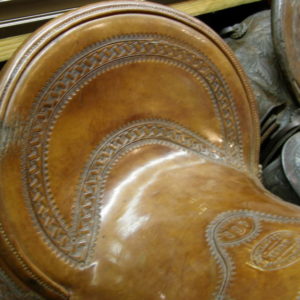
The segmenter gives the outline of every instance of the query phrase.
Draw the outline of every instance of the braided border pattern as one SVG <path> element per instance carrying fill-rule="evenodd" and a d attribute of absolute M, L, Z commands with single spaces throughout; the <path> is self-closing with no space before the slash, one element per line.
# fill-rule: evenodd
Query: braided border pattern
<path fill-rule="evenodd" d="M 43 236 L 46 243 L 69 263 L 82 264 L 87 256 L 86 252 L 90 245 L 86 242 L 91 234 L 91 227 L 83 226 L 86 230 L 81 232 L 81 238 L 74 236 L 74 225 L 66 223 L 61 215 L 51 192 L 47 168 L 48 144 L 55 123 L 63 109 L 80 88 L 101 73 L 120 66 L 125 63 L 130 63 L 147 59 L 156 60 L 167 63 L 171 63 L 188 71 L 203 83 L 209 91 L 222 129 L 224 134 L 226 162 L 241 169 L 243 168 L 240 137 L 236 109 L 225 81 L 215 66 L 204 55 L 186 47 L 169 38 L 157 35 L 130 35 L 116 38 L 94 45 L 74 58 L 60 69 L 37 98 L 32 113 L 29 126 L 25 129 L 24 154 L 22 159 L 24 184 L 27 201 L 33 221 Z M 80 205 L 75 215 L 83 219 L 96 208 Z"/>
<path fill-rule="evenodd" d="M 215 290 L 214 299 L 219 300 L 224 300 L 229 297 L 228 292 L 229 287 L 234 278 L 236 267 L 232 259 L 226 249 L 229 247 L 237 246 L 251 241 L 257 237 L 261 233 L 262 221 L 274 223 L 289 224 L 300 224 L 300 218 L 279 216 L 250 210 L 236 210 L 234 211 L 230 211 L 219 214 L 208 226 L 206 230 L 206 239 L 211 253 L 216 261 L 219 275 L 219 282 Z M 219 234 L 220 234 L 219 230 L 223 224 L 234 218 L 238 220 L 244 218 L 251 219 L 255 225 L 255 230 L 246 236 L 237 243 L 223 243 L 220 239 Z"/>

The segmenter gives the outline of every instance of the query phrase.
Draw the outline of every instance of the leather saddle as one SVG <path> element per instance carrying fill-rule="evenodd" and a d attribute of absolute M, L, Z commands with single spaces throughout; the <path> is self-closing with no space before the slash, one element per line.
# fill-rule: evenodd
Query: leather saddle
<path fill-rule="evenodd" d="M 263 187 L 258 178 L 259 126 L 255 101 L 241 67 L 228 47 L 213 31 L 195 19 L 163 6 L 141 2 L 107 2 L 84 7 L 64 15 L 45 25 L 28 40 L 6 66 L 2 74 L 0 89 L 1 96 L 0 215 L 0 288 L 3 299 L 137 300 L 262 299 L 296 299 L 299 295 L 300 225 L 300 209 L 273 196 Z"/>

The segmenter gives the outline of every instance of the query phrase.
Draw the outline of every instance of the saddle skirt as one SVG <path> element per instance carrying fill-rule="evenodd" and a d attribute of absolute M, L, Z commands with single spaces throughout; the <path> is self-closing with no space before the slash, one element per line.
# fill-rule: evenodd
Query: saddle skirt
<path fill-rule="evenodd" d="M 40 29 L 28 40 L 6 66 L 0 82 L 1 99 L 0 214 L 0 286 L 6 299 L 70 299 L 74 300 L 153 299 L 193 300 L 204 299 L 296 299 L 299 289 L 300 211 L 298 207 L 284 202 L 267 192 L 258 179 L 259 130 L 255 100 L 239 64 L 229 49 L 219 37 L 202 23 L 184 14 L 160 5 L 143 2 L 105 2 L 84 7 L 57 18 Z"/>

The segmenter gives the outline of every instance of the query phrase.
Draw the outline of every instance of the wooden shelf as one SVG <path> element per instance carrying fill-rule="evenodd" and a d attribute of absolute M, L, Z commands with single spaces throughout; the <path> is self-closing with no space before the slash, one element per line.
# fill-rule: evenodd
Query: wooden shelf
<path fill-rule="evenodd" d="M 217 11 L 232 7 L 250 3 L 261 1 L 262 0 L 186 0 L 188 1 L 184 1 L 177 3 L 169 5 L 169 6 L 184 12 L 190 15 L 195 16 L 208 13 Z"/>
<path fill-rule="evenodd" d="M 26 38 L 30 36 L 30 34 L 22 34 L 24 35 L 15 36 L 2 39 L 0 39 L 0 61 L 5 61 L 9 59 L 20 45 L 24 42 Z"/>
<path fill-rule="evenodd" d="M 208 13 L 213 12 L 240 5 L 261 1 L 262 0 L 188 0 L 169 5 L 172 7 L 193 16 L 195 16 Z M 9 59 L 20 45 L 21 45 L 30 34 L 21 35 L 0 39 L 0 61 L 5 61 Z"/>

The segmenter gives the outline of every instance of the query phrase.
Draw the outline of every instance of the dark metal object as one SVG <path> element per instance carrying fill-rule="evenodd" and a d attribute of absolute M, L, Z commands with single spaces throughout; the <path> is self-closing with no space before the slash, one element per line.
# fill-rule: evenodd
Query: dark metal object
<path fill-rule="evenodd" d="M 274 194 L 292 203 L 300 205 L 300 201 L 299 197 L 294 190 L 289 181 L 283 169 L 282 162 L 282 157 L 280 156 L 270 164 L 264 169 L 263 174 L 263 182 L 264 186 Z"/>
<path fill-rule="evenodd" d="M 300 205 L 300 131 L 288 139 L 283 148 L 280 156 L 266 167 L 263 172 L 263 182 L 266 187 L 272 192 L 282 198 L 288 201 Z"/>
<path fill-rule="evenodd" d="M 298 195 L 299 199 L 300 197 L 300 132 L 291 137 L 284 146 L 283 148 L 282 155 L 282 163 L 285 174 L 293 188 Z"/>
<path fill-rule="evenodd" d="M 278 56 L 281 66 L 287 77 L 295 95 L 300 104 L 300 49 L 299 45 L 300 37 L 300 0 L 274 0 L 272 7 L 272 16 L 273 38 L 275 50 Z"/>
<path fill-rule="evenodd" d="M 272 135 L 263 143 L 264 146 L 261 150 L 261 159 L 263 167 L 268 165 L 272 161 L 276 155 L 291 136 L 300 130 L 300 110 L 298 109 L 289 113 L 290 117 L 287 124 L 281 128 L 279 128 L 280 124 L 276 124 L 279 126 Z"/>

